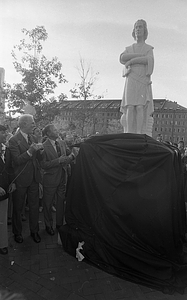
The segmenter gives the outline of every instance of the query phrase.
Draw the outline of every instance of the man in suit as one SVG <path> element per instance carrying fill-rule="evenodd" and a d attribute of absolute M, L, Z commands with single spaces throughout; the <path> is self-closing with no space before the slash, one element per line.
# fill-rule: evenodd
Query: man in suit
<path fill-rule="evenodd" d="M 47 137 L 47 138 L 43 144 L 44 149 L 43 156 L 43 160 L 41 161 L 41 165 L 44 171 L 43 176 L 43 197 L 44 219 L 47 233 L 50 235 L 54 235 L 53 222 L 52 214 L 51 210 L 54 198 L 56 195 L 56 227 L 57 229 L 63 225 L 64 213 L 64 206 L 66 186 L 67 176 L 67 166 L 75 157 L 67 147 L 65 142 L 60 139 L 56 127 L 52 124 L 48 124 L 43 130 L 43 135 Z"/>
<path fill-rule="evenodd" d="M 12 166 L 11 164 L 10 153 L 6 147 L 5 145 L 6 141 L 7 131 L 6 127 L 2 125 L 0 125 L 0 254 L 7 254 L 8 252 L 8 236 L 7 223 L 7 219 L 8 201 L 9 193 L 15 190 L 15 183 L 13 183 L 14 176 Z"/>
<path fill-rule="evenodd" d="M 39 219 L 39 182 L 41 182 L 40 166 L 38 161 L 40 149 L 41 145 L 36 143 L 32 134 L 35 124 L 33 116 L 28 114 L 25 114 L 20 117 L 18 122 L 19 130 L 14 136 L 10 138 L 9 143 L 9 147 L 11 154 L 15 175 L 16 189 L 15 194 L 13 198 L 13 207 L 12 224 L 12 228 L 14 236 L 16 242 L 21 243 L 23 242 L 22 231 L 22 224 L 21 215 L 23 207 L 26 197 L 27 197 L 29 208 L 29 223 L 31 235 L 35 243 L 39 243 L 41 239 L 38 233 L 39 229 L 38 221 Z"/>

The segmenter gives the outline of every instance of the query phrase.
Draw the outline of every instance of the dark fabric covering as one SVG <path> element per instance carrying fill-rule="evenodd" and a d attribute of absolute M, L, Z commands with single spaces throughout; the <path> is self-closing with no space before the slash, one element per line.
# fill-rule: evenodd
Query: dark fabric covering
<path fill-rule="evenodd" d="M 76 249 L 79 242 L 85 241 L 82 252 L 86 260 L 105 271 L 130 281 L 161 290 L 166 293 L 182 292 L 187 283 L 187 268 L 185 251 L 185 235 L 186 219 L 183 186 L 183 174 L 180 154 L 176 149 L 166 144 L 161 143 L 145 135 L 129 134 L 114 134 L 92 137 L 80 145 L 80 150 L 71 179 L 67 195 L 66 218 L 67 224 L 59 229 L 64 249 L 69 253 L 75 256 Z"/>

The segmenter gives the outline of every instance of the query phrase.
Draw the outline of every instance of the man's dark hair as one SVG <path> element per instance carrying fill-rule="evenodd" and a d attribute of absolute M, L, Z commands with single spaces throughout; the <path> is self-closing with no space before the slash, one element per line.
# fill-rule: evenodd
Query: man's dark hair
<path fill-rule="evenodd" d="M 54 124 L 49 124 L 47 125 L 46 125 L 42 131 L 42 135 L 44 136 L 48 136 L 48 133 L 53 125 Z"/>

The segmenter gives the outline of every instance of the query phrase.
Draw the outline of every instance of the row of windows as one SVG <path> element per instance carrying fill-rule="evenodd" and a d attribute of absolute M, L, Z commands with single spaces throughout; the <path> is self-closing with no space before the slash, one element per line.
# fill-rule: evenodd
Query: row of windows
<path fill-rule="evenodd" d="M 70 115 L 71 117 L 72 113 L 73 112 L 64 112 L 64 115 Z"/>
<path fill-rule="evenodd" d="M 107 113 L 107 116 L 117 116 L 119 114 L 115 113 Z M 104 115 L 104 114 L 103 113 L 103 115 Z"/>
<path fill-rule="evenodd" d="M 156 119 L 159 118 L 165 119 L 166 118 L 170 118 L 170 119 L 174 117 L 174 114 L 165 114 L 159 113 L 161 114 L 154 114 L 154 118 Z M 95 114 L 102 116 L 108 116 L 106 117 L 113 116 L 118 116 L 119 113 L 112 113 L 114 112 L 110 113 L 107 112 L 103 113 L 99 113 L 99 112 Z M 187 120 L 187 114 L 176 114 L 175 117 L 175 119 L 182 119 L 186 118 Z M 67 116 L 72 116 L 75 112 L 68 111 L 64 111 L 62 114 L 62 115 Z M 175 121 L 175 125 L 185 125 L 185 121 Z M 173 124 L 173 123 L 172 119 L 171 121 L 164 120 L 163 122 L 162 120 L 162 124 Z M 158 122 L 160 121 L 156 120 L 154 121 L 156 122 L 154 123 L 159 124 Z M 163 123 L 164 122 L 166 123 Z"/>
<path fill-rule="evenodd" d="M 183 121 L 174 121 L 170 120 L 172 121 L 165 120 L 159 121 L 160 120 L 155 120 L 155 124 L 159 125 L 157 124 L 168 125 L 174 125 L 172 124 L 176 125 L 183 126 L 187 125 L 187 122 Z"/>
<path fill-rule="evenodd" d="M 184 136 L 180 137 L 182 136 L 176 136 L 174 135 L 173 137 L 169 135 L 163 135 L 163 140 L 166 141 L 179 142 L 177 141 L 183 140 L 184 142 Z"/>
<path fill-rule="evenodd" d="M 160 127 L 155 127 L 155 131 L 159 132 L 157 131 L 166 132 L 176 132 L 180 133 L 180 132 L 184 133 L 185 132 L 185 128 L 174 128 L 172 129 L 171 127 L 167 127 L 163 128 L 164 127 L 158 128 Z"/>
<path fill-rule="evenodd" d="M 154 116 L 157 118 L 173 118 L 174 116 L 174 114 L 164 114 L 160 113 L 162 114 L 155 114 Z M 187 113 L 185 114 L 175 114 L 175 118 L 180 118 L 178 119 L 184 118 L 182 119 L 187 118 Z"/>
<path fill-rule="evenodd" d="M 107 119 L 101 119 L 97 118 L 96 120 L 95 118 L 95 123 L 98 124 L 103 124 L 107 122 L 113 121 L 114 119 L 113 118 Z M 61 120 L 66 121 L 72 121 L 72 118 L 68 117 L 62 117 Z"/>
<path fill-rule="evenodd" d="M 61 120 L 64 120 L 71 121 L 71 118 L 66 117 L 62 117 L 64 118 L 61 118 Z"/>
<path fill-rule="evenodd" d="M 178 113 L 174 114 L 175 113 L 167 114 L 159 113 L 155 113 L 154 116 L 155 119 L 159 118 L 164 119 L 169 119 L 167 118 L 174 119 L 172 118 L 179 119 L 187 119 L 187 113 L 179 114 Z M 98 115 L 107 116 L 118 116 L 119 114 L 119 112 L 113 113 L 114 112 L 110 113 L 106 112 L 105 113 L 101 113 L 97 112 Z M 62 112 L 62 115 L 68 115 L 70 116 L 74 114 L 76 112 L 74 111 L 75 112 L 69 111 L 66 111 Z M 180 125 L 185 125 L 183 124 L 177 124 Z M 171 122 L 173 121 L 169 121 L 167 122 Z M 157 121 L 156 119 L 155 121 Z M 179 120 L 178 122 L 180 122 Z M 165 124 L 167 124 L 166 122 Z"/>
<path fill-rule="evenodd" d="M 110 116 L 112 117 L 113 116 L 117 117 L 118 115 L 118 113 L 96 113 L 96 115 L 101 116 L 105 116 L 106 114 L 107 117 Z M 69 112 L 64 112 L 63 115 L 66 116 L 71 116 L 75 113 Z"/>

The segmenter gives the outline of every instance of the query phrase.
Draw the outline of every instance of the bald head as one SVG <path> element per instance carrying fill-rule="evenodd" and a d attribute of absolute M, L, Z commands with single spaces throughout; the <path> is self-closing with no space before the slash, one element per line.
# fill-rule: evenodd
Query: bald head
<path fill-rule="evenodd" d="M 32 133 L 35 126 L 35 124 L 33 116 L 29 114 L 25 114 L 21 116 L 20 117 L 18 123 L 18 125 L 21 131 L 22 131 L 27 134 L 31 134 Z"/>

